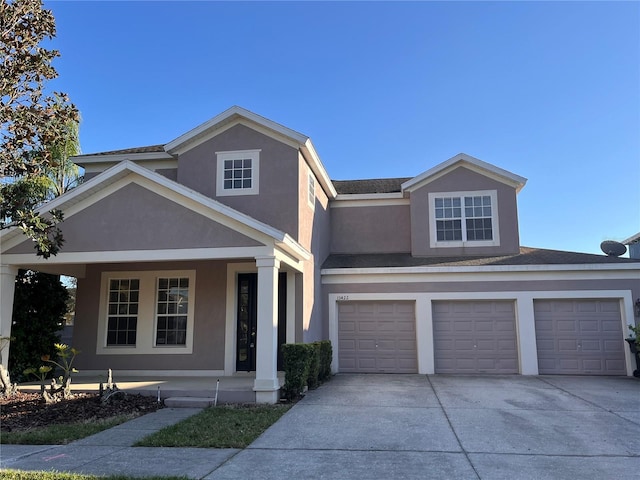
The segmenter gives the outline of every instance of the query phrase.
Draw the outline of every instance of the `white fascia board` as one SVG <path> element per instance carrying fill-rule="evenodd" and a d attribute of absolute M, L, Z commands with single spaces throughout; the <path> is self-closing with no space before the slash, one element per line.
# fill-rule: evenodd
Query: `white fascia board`
<path fill-rule="evenodd" d="M 255 246 L 253 247 L 223 247 L 155 250 L 135 250 L 88 252 L 62 252 L 47 259 L 43 259 L 35 254 L 9 254 L 3 255 L 2 264 L 13 265 L 38 265 L 112 263 L 123 262 L 152 262 L 186 260 L 207 260 L 237 258 L 254 258 L 258 256 L 273 256 L 273 246 Z"/>
<path fill-rule="evenodd" d="M 466 154 L 461 153 L 453 157 L 406 182 L 401 185 L 402 190 L 410 192 L 441 177 L 458 166 L 464 166 L 475 172 L 482 174 L 513 187 L 519 192 L 523 188 L 527 181 L 527 179 Z"/>
<path fill-rule="evenodd" d="M 398 192 L 399 193 L 373 194 L 340 194 L 329 204 L 330 208 L 368 207 L 410 205 L 410 199 L 404 197 L 403 194 Z"/>
<path fill-rule="evenodd" d="M 300 148 L 311 169 L 329 198 L 333 199 L 337 197 L 337 193 L 326 170 L 319 157 L 310 139 L 306 138 L 304 142 L 300 144 Z"/>
<path fill-rule="evenodd" d="M 156 160 L 151 159 L 137 160 L 130 160 L 150 170 L 169 169 L 174 169 L 178 167 L 178 160 L 172 157 L 170 159 Z M 120 162 L 107 162 L 105 163 L 94 163 L 84 166 L 85 173 L 100 173 Z"/>
<path fill-rule="evenodd" d="M 130 160 L 136 162 L 147 161 L 170 160 L 176 160 L 174 157 L 166 152 L 149 152 L 147 153 L 125 153 L 101 155 L 79 155 L 71 158 L 75 163 L 85 168 L 85 165 L 98 164 L 111 164 L 118 163 L 125 160 Z"/>
<path fill-rule="evenodd" d="M 321 271 L 323 284 L 391 283 L 453 282 L 482 282 L 487 281 L 496 282 L 566 280 L 638 280 L 640 273 L 640 265 L 623 265 L 631 268 L 601 268 L 595 269 L 590 265 L 578 265 L 556 266 L 540 265 L 539 268 L 523 268 L 514 266 L 492 267 L 433 267 L 429 268 L 421 267 L 374 269 L 325 269 Z"/>
<path fill-rule="evenodd" d="M 174 152 L 181 151 L 183 146 L 191 144 L 200 137 L 204 136 L 208 136 L 210 132 L 214 132 L 222 126 L 237 117 L 241 117 L 281 135 L 295 140 L 298 144 L 302 144 L 306 141 L 307 137 L 293 130 L 238 106 L 233 106 L 225 111 L 177 138 L 173 140 L 165 145 L 165 151 L 170 152 Z"/>

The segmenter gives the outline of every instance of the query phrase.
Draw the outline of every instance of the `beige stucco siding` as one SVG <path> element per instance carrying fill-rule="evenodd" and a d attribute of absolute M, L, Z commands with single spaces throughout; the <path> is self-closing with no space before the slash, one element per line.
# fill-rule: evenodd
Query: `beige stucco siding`
<path fill-rule="evenodd" d="M 320 272 L 321 266 L 329 253 L 329 232 L 330 226 L 329 217 L 328 198 L 315 175 L 315 199 L 313 207 L 309 204 L 309 175 L 312 171 L 301 154 L 299 160 L 299 242 L 312 253 L 312 258 L 305 263 L 302 287 L 303 291 L 302 302 L 302 316 L 303 340 L 307 342 L 325 338 L 322 322 L 323 306 L 321 301 Z"/>
<path fill-rule="evenodd" d="M 225 311 L 226 293 L 226 263 L 221 261 L 210 261 L 206 262 L 182 262 L 94 265 L 87 266 L 87 277 L 79 279 L 73 345 L 82 345 L 82 353 L 76 359 L 76 365 L 79 370 L 105 370 L 109 368 L 116 370 L 224 370 Z M 193 346 L 193 353 L 184 355 L 179 354 L 111 355 L 96 355 L 98 320 L 102 313 L 99 309 L 101 290 L 101 276 L 104 271 L 126 272 L 150 270 L 196 270 L 196 280 Z"/>
<path fill-rule="evenodd" d="M 261 245 L 254 240 L 155 193 L 135 183 L 130 183 L 110 195 L 64 220 L 61 227 L 65 241 L 63 249 L 65 253 L 70 252 L 139 250 L 218 247 L 240 247 Z M 25 241 L 6 253 L 33 253 L 32 241 Z"/>
<path fill-rule="evenodd" d="M 331 252 L 336 254 L 351 253 L 406 253 L 411 251 L 411 222 L 410 209 L 408 205 L 388 206 L 352 207 L 331 208 Z"/>
<path fill-rule="evenodd" d="M 180 155 L 178 161 L 178 182 L 201 193 L 217 200 L 260 221 L 289 234 L 297 240 L 298 234 L 298 150 L 243 125 L 237 125 Z M 216 152 L 238 151 L 239 150 L 259 150 L 259 195 L 216 196 L 217 162 Z"/>
<path fill-rule="evenodd" d="M 411 197 L 411 222 L 412 228 L 411 235 L 412 255 L 417 256 L 497 255 L 517 253 L 519 249 L 519 240 L 516 195 L 514 188 L 463 167 L 460 167 L 412 192 Z M 497 194 L 498 207 L 500 246 L 431 248 L 430 243 L 429 231 L 432 213 L 429 208 L 429 193 L 436 192 L 444 193 L 451 192 L 485 191 L 496 190 Z"/>

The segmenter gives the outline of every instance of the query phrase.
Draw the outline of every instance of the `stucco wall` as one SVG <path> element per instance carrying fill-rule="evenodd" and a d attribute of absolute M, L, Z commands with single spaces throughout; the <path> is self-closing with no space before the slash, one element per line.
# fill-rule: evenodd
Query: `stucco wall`
<path fill-rule="evenodd" d="M 357 253 L 406 253 L 411 251 L 411 222 L 410 209 L 408 205 L 389 206 L 349 207 L 331 208 L 331 252 L 336 254 Z"/>
<path fill-rule="evenodd" d="M 411 193 L 411 220 L 412 230 L 411 234 L 412 254 L 416 256 L 447 256 L 470 255 L 496 255 L 517 253 L 519 249 L 519 240 L 516 193 L 514 188 L 463 167 L 458 168 Z M 483 190 L 497 190 L 499 224 L 500 246 L 431 248 L 429 234 L 430 222 L 433 221 L 430 214 L 428 196 L 431 192 L 442 192 L 479 191 Z"/>
<path fill-rule="evenodd" d="M 82 351 L 75 364 L 79 370 L 105 370 L 109 368 L 121 370 L 175 370 L 179 369 L 192 370 L 224 370 L 225 317 L 226 293 L 226 263 L 221 261 L 210 261 L 197 263 L 190 262 L 92 265 L 87 267 L 86 277 L 78 279 L 78 286 L 73 345 Z M 154 270 L 192 270 L 196 269 L 196 279 L 193 348 L 193 354 L 189 355 L 175 354 L 115 355 L 96 355 L 96 349 L 101 283 L 101 275 L 103 271 L 119 271 L 124 272 Z"/>
<path fill-rule="evenodd" d="M 297 240 L 298 236 L 298 150 L 262 134 L 243 125 L 236 125 L 205 142 L 180 155 L 178 161 L 178 182 L 267 224 L 287 233 Z M 216 196 L 217 161 L 216 152 L 260 149 L 259 195 Z"/>
<path fill-rule="evenodd" d="M 74 215 L 66 217 L 60 227 L 65 239 L 64 252 L 108 251 L 154 249 L 255 246 L 259 243 L 227 227 L 213 221 L 134 183 L 130 183 L 117 191 Z M 28 239 L 6 253 L 33 253 L 33 244 Z"/>

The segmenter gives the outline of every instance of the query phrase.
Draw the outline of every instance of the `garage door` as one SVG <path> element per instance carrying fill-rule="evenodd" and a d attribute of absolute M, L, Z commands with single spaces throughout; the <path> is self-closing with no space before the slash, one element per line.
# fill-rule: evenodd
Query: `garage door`
<path fill-rule="evenodd" d="M 519 372 L 515 321 L 515 307 L 513 301 L 439 301 L 433 303 L 435 373 L 466 373 L 511 374 Z"/>
<path fill-rule="evenodd" d="M 624 349 L 626 345 L 623 338 L 619 301 L 614 299 L 565 299 L 561 300 L 535 300 L 534 305 L 539 374 L 626 375 Z"/>
<path fill-rule="evenodd" d="M 339 371 L 344 372 L 371 373 L 418 373 L 415 322 L 415 311 L 414 302 L 385 302 L 363 301 L 361 302 L 342 302 L 338 303 L 339 313 Z"/>

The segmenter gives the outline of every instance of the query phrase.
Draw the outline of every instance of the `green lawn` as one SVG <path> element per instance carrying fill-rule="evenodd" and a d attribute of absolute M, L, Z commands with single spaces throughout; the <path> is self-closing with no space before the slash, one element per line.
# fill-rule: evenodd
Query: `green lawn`
<path fill-rule="evenodd" d="M 123 415 L 103 420 L 92 421 L 91 423 L 86 422 L 67 424 L 55 425 L 18 432 L 2 432 L 0 439 L 0 443 L 5 444 L 48 445 L 54 445 L 67 444 L 75 440 L 81 439 L 125 422 L 136 417 L 128 415 Z"/>
<path fill-rule="evenodd" d="M 195 415 L 175 425 L 167 427 L 137 442 L 134 446 L 159 447 L 189 447 L 212 448 L 245 448 L 274 423 L 289 409 L 292 405 L 227 405 L 223 406 L 210 407 Z"/>

